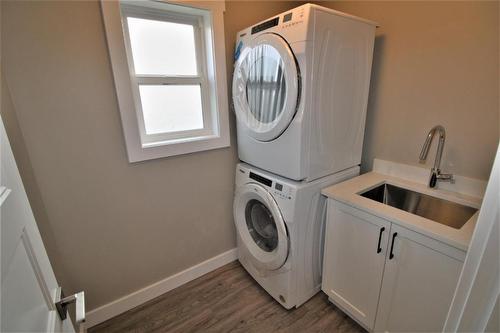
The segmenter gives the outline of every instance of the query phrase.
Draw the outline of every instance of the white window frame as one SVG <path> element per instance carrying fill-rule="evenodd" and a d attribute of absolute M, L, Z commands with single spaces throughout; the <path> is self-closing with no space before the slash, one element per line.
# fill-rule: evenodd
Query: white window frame
<path fill-rule="evenodd" d="M 128 0 L 116 1 L 102 0 L 101 5 L 122 123 L 129 162 L 134 162 L 226 147 L 230 146 L 224 36 L 223 18 L 224 2 L 138 1 Z M 133 17 L 186 24 L 194 26 L 197 68 L 198 75 L 188 76 L 136 75 L 132 55 L 126 17 Z M 200 85 L 201 91 L 204 128 L 201 129 L 157 134 L 147 134 L 146 132 L 139 91 L 139 86 L 144 84 Z"/>

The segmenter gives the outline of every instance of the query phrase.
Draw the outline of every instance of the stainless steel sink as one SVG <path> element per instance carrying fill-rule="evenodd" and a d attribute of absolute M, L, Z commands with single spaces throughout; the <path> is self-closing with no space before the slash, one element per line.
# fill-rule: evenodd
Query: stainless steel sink
<path fill-rule="evenodd" d="M 477 209 L 449 201 L 395 186 L 390 184 L 384 184 L 364 192 L 359 195 L 405 211 L 434 221 L 454 228 L 459 229 L 474 215 Z"/>

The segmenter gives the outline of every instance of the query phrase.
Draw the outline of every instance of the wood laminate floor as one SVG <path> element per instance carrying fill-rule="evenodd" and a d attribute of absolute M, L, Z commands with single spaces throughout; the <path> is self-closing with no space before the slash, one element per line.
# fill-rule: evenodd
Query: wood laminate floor
<path fill-rule="evenodd" d="M 89 333 L 114 332 L 363 332 L 367 332 L 327 300 L 327 296 L 321 292 L 299 308 L 287 311 L 262 289 L 237 261 L 224 266 L 165 294 L 131 310 L 89 329 Z"/>

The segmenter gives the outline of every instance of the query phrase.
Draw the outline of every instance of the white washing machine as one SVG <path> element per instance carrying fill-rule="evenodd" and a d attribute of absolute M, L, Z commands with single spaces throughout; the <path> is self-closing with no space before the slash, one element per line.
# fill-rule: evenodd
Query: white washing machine
<path fill-rule="evenodd" d="M 270 173 L 240 162 L 236 170 L 236 188 L 234 202 L 234 218 L 237 230 L 238 258 L 242 265 L 259 284 L 285 308 L 298 307 L 314 295 L 320 290 L 323 246 L 323 233 L 327 199 L 321 195 L 321 189 L 359 175 L 359 167 L 354 167 L 332 175 L 310 182 L 297 182 Z"/>
<path fill-rule="evenodd" d="M 237 119 L 238 152 L 240 160 L 276 174 L 295 180 L 313 180 L 359 164 L 361 159 L 376 23 L 312 4 L 306 4 L 240 31 L 237 35 L 232 91 L 233 101 Z"/>

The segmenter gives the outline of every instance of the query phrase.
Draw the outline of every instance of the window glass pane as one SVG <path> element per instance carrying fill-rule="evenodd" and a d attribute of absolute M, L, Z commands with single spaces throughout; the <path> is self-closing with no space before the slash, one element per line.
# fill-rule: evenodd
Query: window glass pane
<path fill-rule="evenodd" d="M 145 125 L 146 134 L 156 134 L 198 129 L 203 129 L 203 119 L 201 97 L 201 89 L 199 85 L 139 85 L 141 103 Z"/>
<path fill-rule="evenodd" d="M 195 47 L 194 29 L 192 25 L 182 24 L 153 20 L 128 17 L 127 20 L 129 31 L 133 60 L 136 74 L 143 75 L 196 75 L 197 71 Z"/>
<path fill-rule="evenodd" d="M 247 73 L 246 92 L 249 108 L 256 119 L 262 123 L 268 123 L 272 122 L 279 117 L 283 110 L 286 96 L 286 83 L 283 69 L 284 64 L 278 51 L 273 47 L 269 45 L 259 45 L 252 50 L 248 55 L 248 60 L 251 64 Z"/>

